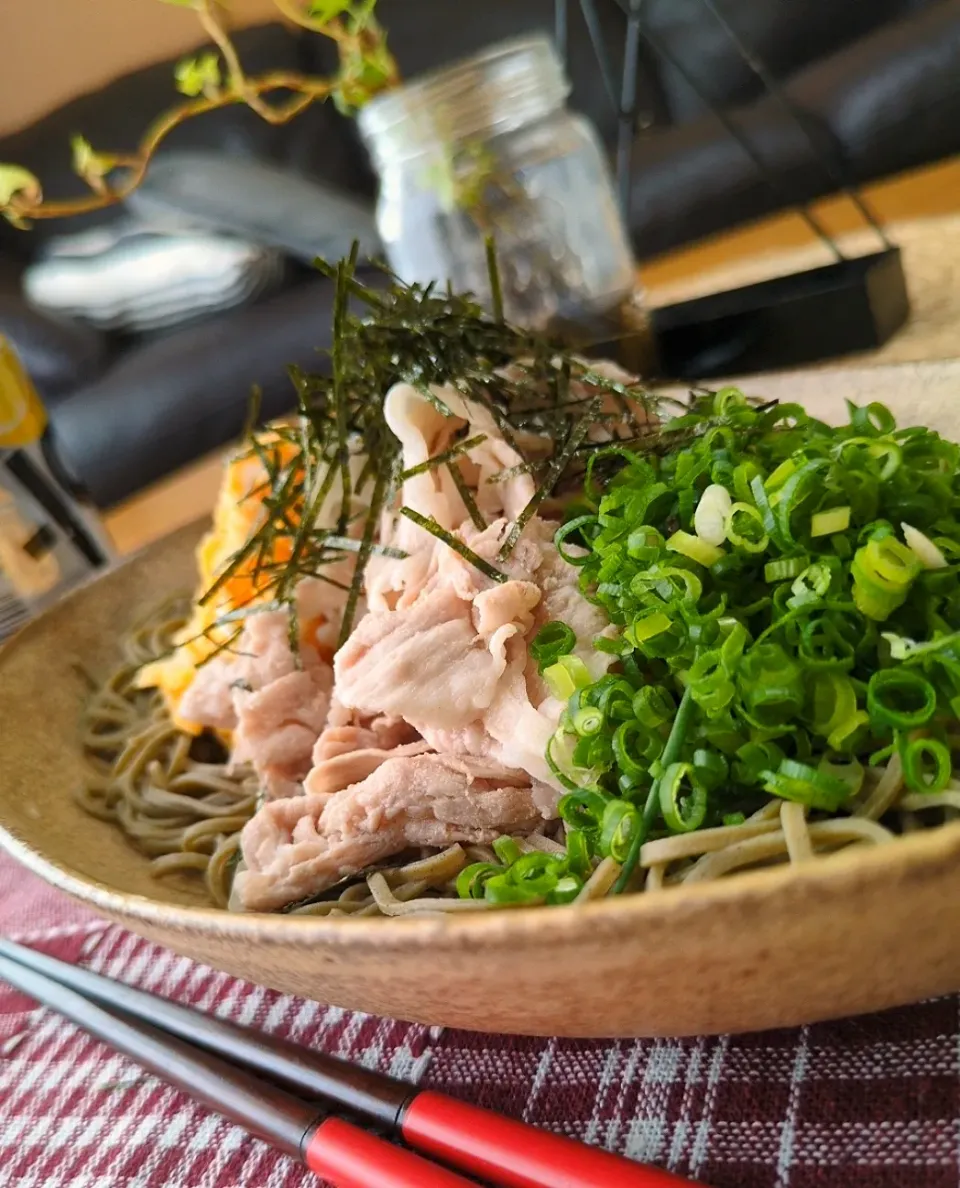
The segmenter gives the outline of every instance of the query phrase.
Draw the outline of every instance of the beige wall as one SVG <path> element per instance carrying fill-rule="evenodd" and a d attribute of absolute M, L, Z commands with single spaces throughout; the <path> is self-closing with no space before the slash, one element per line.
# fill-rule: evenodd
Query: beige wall
<path fill-rule="evenodd" d="M 126 71 L 172 55 L 204 39 L 194 14 L 182 8 L 156 0 L 0 0 L 0 132 L 13 130 L 74 95 L 95 87 Z M 249 23 L 277 16 L 271 0 L 231 0 L 230 7 L 234 24 Z"/>

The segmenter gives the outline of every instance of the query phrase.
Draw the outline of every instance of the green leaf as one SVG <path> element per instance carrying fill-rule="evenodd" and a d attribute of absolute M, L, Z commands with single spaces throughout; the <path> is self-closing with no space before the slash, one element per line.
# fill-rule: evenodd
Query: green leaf
<path fill-rule="evenodd" d="M 356 7 L 352 9 L 348 16 L 350 31 L 354 33 L 360 32 L 371 25 L 375 25 L 375 9 L 377 0 L 357 0 Z"/>
<path fill-rule="evenodd" d="M 307 12 L 309 17 L 323 21 L 331 21 L 344 13 L 351 8 L 352 0 L 313 0 Z"/>
<path fill-rule="evenodd" d="M 102 175 L 102 171 L 98 166 L 97 156 L 89 142 L 82 135 L 73 135 L 71 139 L 72 162 L 74 171 L 82 177 L 86 176 L 92 173 Z"/>
<path fill-rule="evenodd" d="M 7 206 L 15 196 L 22 195 L 29 201 L 34 202 L 39 201 L 41 193 L 40 183 L 36 176 L 24 168 L 16 165 L 0 163 L 0 207 Z"/>
<path fill-rule="evenodd" d="M 78 175 L 89 182 L 106 177 L 117 165 L 116 157 L 106 154 L 98 153 L 84 137 L 79 135 L 73 135 L 71 139 L 71 144 L 73 168 Z"/>
<path fill-rule="evenodd" d="M 342 58 L 341 70 L 332 94 L 335 105 L 342 114 L 351 116 L 389 83 L 395 72 L 395 64 L 386 46 L 382 44 L 359 50 L 348 51 Z"/>
<path fill-rule="evenodd" d="M 221 85 L 221 72 L 218 54 L 213 51 L 208 51 L 198 56 L 183 59 L 176 65 L 174 73 L 177 89 L 181 93 L 189 97 L 196 97 L 202 94 L 208 94 L 218 91 Z"/>

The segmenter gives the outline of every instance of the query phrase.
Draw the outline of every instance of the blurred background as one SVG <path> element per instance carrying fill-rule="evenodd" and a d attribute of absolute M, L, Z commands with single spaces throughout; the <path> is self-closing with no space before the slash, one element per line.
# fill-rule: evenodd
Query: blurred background
<path fill-rule="evenodd" d="M 63 469 L 103 509 L 117 506 L 225 445 L 241 428 L 251 383 L 263 386 L 265 415 L 279 415 L 292 404 L 285 365 L 322 366 L 316 351 L 329 341 L 330 286 L 308 268 L 313 254 L 337 257 L 355 236 L 375 239 L 376 177 L 354 121 L 324 103 L 284 127 L 271 127 L 239 104 L 179 127 L 161 151 L 141 193 L 122 207 L 80 219 L 39 222 L 27 232 L 0 225 L 0 332 L 14 344 L 48 407 L 54 447 Z M 838 193 L 838 180 L 864 186 L 872 207 L 897 236 L 932 219 L 946 218 L 938 255 L 957 238 L 950 216 L 960 203 L 960 0 L 802 0 L 716 0 L 728 30 L 700 0 L 646 0 L 631 133 L 631 195 L 624 222 L 651 306 L 827 262 L 832 258 L 795 206 L 807 202 L 824 229 L 860 251 L 877 246 L 850 202 Z M 33 0 L 0 8 L 0 159 L 34 170 L 53 199 L 83 192 L 71 168 L 69 137 L 80 132 L 99 150 L 131 151 L 150 120 L 176 102 L 172 75 L 177 59 L 203 42 L 192 12 L 154 0 Z M 377 10 L 405 80 L 509 37 L 556 31 L 554 0 L 381 0 Z M 626 19 L 617 0 L 568 1 L 566 60 L 572 84 L 570 108 L 586 117 L 612 163 L 616 150 Z M 278 69 L 325 74 L 336 68 L 330 41 L 284 24 L 271 0 L 232 0 L 228 22 L 249 73 Z M 743 58 L 744 46 L 762 57 L 804 119 L 800 127 Z M 763 170 L 731 133 L 731 124 L 757 148 Z"/>

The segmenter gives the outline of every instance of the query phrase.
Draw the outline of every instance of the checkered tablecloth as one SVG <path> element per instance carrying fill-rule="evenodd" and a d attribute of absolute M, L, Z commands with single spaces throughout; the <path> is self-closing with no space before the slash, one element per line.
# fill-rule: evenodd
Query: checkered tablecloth
<path fill-rule="evenodd" d="M 960 1002 L 955 996 L 872 1017 L 778 1033 L 710 1039 L 618 1041 L 532 1040 L 421 1027 L 349 1012 L 270 991 L 200 966 L 91 916 L 0 855 L 0 933 L 60 957 L 212 1012 L 494 1108 L 591 1143 L 600 1144 L 720 1188 L 956 1188 L 960 1182 Z M 301 1168 L 0 983 L 0 1186 L 42 1188 L 317 1188 L 318 1180 Z"/>

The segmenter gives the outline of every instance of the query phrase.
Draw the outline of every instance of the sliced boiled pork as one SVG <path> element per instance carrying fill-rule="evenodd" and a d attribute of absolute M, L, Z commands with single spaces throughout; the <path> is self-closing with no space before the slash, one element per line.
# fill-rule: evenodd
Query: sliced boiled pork
<path fill-rule="evenodd" d="M 555 814 L 556 796 L 524 775 L 468 758 L 428 754 L 388 759 L 364 780 L 334 794 L 318 793 L 267 802 L 245 828 L 241 839 L 245 866 L 236 876 L 235 892 L 245 910 L 273 910 L 319 892 L 347 876 L 413 846 L 443 847 L 456 842 L 488 843 L 504 832 L 526 832 Z"/>
<path fill-rule="evenodd" d="M 505 581 L 493 580 L 451 547 L 392 509 L 383 516 L 378 541 L 402 553 L 373 556 L 365 572 L 365 612 L 334 659 L 334 685 L 326 724 L 312 748 L 312 769 L 292 782 L 305 794 L 267 802 L 242 832 L 243 867 L 236 877 L 235 893 L 247 910 L 271 910 L 318 892 L 411 846 L 445 846 L 454 842 L 488 842 L 505 833 L 524 833 L 555 817 L 561 789 L 545 759 L 547 745 L 558 724 L 563 705 L 551 696 L 529 653 L 529 644 L 544 622 L 560 619 L 576 632 L 576 652 L 595 678 L 607 670 L 612 658 L 594 648 L 594 638 L 611 630 L 603 614 L 580 594 L 577 570 L 560 556 L 552 540 L 557 526 L 533 516 L 505 563 L 497 558 L 509 527 L 534 495 L 534 482 L 486 409 L 467 402 L 451 387 L 433 391 L 454 415 L 447 417 L 411 385 L 397 384 L 385 398 L 385 417 L 402 444 L 404 469 L 415 468 L 452 445 L 457 432 L 485 438 L 454 462 L 488 525 L 478 530 L 448 469 L 436 466 L 406 480 L 400 502 L 458 536 L 471 552 L 502 571 Z M 293 755 L 289 770 L 299 772 L 310 727 L 295 715 L 283 727 Z M 283 779 L 282 754 L 260 752 Z"/>
<path fill-rule="evenodd" d="M 232 733 L 232 763 L 252 762 L 266 796 L 288 796 L 298 789 L 312 765 L 312 751 L 327 719 L 332 683 L 332 667 L 323 657 L 331 653 L 322 640 L 330 620 L 330 584 L 309 579 L 298 586 L 298 609 L 302 631 L 298 656 L 293 653 L 289 641 L 290 619 L 286 611 L 268 611 L 249 614 L 234 648 L 202 666 L 181 701 L 180 715 L 200 726 Z"/>
<path fill-rule="evenodd" d="M 341 703 L 366 715 L 387 714 L 400 716 L 439 753 L 469 755 L 523 771 L 545 784 L 556 783 L 545 759 L 546 746 L 558 724 L 562 705 L 549 694 L 528 651 L 529 643 L 539 626 L 551 618 L 569 623 L 577 635 L 576 651 L 595 677 L 604 673 L 612 658 L 593 647 L 594 638 L 610 630 L 604 615 L 578 592 L 576 569 L 560 557 L 551 539 L 555 527 L 536 520 L 528 528 L 504 568 L 510 579 L 498 584 L 444 543 L 433 540 L 434 557 L 425 583 L 413 601 L 392 610 L 371 610 L 359 623 L 334 661 L 336 694 Z M 461 528 L 460 537 L 477 555 L 493 560 L 507 527 L 506 521 L 498 521 L 481 533 L 468 524 Z"/>

